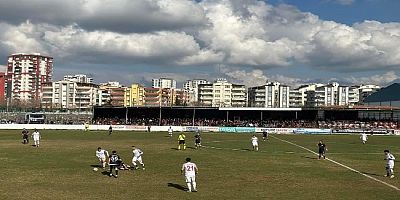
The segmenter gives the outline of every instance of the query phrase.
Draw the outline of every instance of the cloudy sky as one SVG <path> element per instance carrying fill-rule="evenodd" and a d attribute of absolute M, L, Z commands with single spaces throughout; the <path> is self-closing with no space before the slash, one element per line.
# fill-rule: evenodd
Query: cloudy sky
<path fill-rule="evenodd" d="M 65 74 L 85 73 L 94 77 L 96 82 L 103 82 L 113 80 L 126 84 L 137 82 L 149 85 L 151 78 L 170 77 L 175 79 L 180 83 L 188 79 L 201 78 L 212 80 L 218 77 L 224 77 L 236 83 L 243 83 L 249 86 L 261 84 L 267 81 L 280 81 L 290 85 L 296 85 L 307 82 L 326 82 L 337 81 L 344 84 L 372 83 L 382 85 L 386 85 L 399 79 L 400 73 L 400 0 L 309 0 L 305 1 L 293 0 L 187 0 L 0 0 L 0 56 L 5 66 L 7 56 L 13 53 L 22 52 L 26 53 L 37 52 L 54 57 L 54 79 L 58 80 Z"/>

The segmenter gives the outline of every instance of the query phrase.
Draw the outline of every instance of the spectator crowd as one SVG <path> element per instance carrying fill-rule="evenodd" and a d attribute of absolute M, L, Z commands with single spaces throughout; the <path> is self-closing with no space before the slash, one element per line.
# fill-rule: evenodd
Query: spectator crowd
<path fill-rule="evenodd" d="M 157 125 L 166 126 L 208 126 L 231 127 L 258 127 L 281 128 L 315 128 L 338 129 L 398 129 L 398 122 L 390 121 L 357 121 L 341 120 L 336 121 L 324 120 L 326 121 L 318 120 L 314 121 L 308 120 L 242 120 L 233 120 L 209 119 L 174 118 L 162 119 L 161 120 L 154 118 L 150 119 L 140 118 L 129 119 L 107 118 L 101 118 L 93 120 L 93 124 L 103 125 L 110 124 L 114 125 L 121 124 L 145 126 L 159 126 Z"/>

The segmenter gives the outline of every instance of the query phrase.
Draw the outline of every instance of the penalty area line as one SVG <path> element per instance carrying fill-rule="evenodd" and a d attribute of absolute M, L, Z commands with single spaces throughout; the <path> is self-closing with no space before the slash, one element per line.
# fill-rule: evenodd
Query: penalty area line
<path fill-rule="evenodd" d="M 363 173 L 357 170 L 343 164 L 331 159 L 327 158 L 325 159 L 331 162 L 347 169 L 368 178 L 385 185 L 395 190 L 400 191 L 400 189 L 399 188 L 395 186 L 380 180 L 369 175 Z M 274 136 L 270 136 L 272 137 L 283 142 L 290 144 L 305 150 L 316 155 L 320 155 L 319 154 L 307 148 L 302 146 L 280 138 Z"/>

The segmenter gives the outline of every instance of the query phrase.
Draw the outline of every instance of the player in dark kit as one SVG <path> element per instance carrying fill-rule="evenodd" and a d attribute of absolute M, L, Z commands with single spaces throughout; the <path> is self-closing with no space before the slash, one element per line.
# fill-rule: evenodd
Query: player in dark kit
<path fill-rule="evenodd" d="M 327 150 L 326 146 L 321 139 L 318 144 L 318 146 L 319 158 L 317 159 L 321 159 L 322 156 L 324 159 L 326 158 L 325 153 Z"/>
<path fill-rule="evenodd" d="M 267 130 L 263 130 L 263 141 L 269 140 L 268 139 L 268 131 Z"/>
<path fill-rule="evenodd" d="M 109 135 L 111 135 L 113 131 L 112 128 L 111 124 L 108 130 L 109 131 Z"/>
<path fill-rule="evenodd" d="M 201 138 L 200 133 L 198 133 L 194 136 L 195 138 L 195 148 L 197 149 L 201 147 Z"/>
<path fill-rule="evenodd" d="M 118 156 L 116 151 L 112 151 L 112 153 L 109 157 L 109 163 L 110 169 L 109 176 L 112 177 L 113 175 L 113 169 L 115 170 L 115 174 L 114 177 L 117 178 L 118 176 L 118 168 L 120 165 L 122 161 L 119 155 Z"/>
<path fill-rule="evenodd" d="M 24 128 L 22 131 L 22 136 L 23 140 L 22 143 L 24 144 L 28 144 L 29 142 L 29 131 Z"/>

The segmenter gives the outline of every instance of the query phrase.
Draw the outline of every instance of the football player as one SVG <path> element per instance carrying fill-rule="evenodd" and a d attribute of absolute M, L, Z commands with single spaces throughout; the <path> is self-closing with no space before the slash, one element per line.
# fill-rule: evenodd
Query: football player
<path fill-rule="evenodd" d="M 181 174 L 184 174 L 186 183 L 187 183 L 188 188 L 187 192 L 192 192 L 192 186 L 193 188 L 193 192 L 197 192 L 196 177 L 197 172 L 198 174 L 198 169 L 196 165 L 196 164 L 191 162 L 191 158 L 186 158 L 186 162 L 182 165 L 181 172 Z"/>

